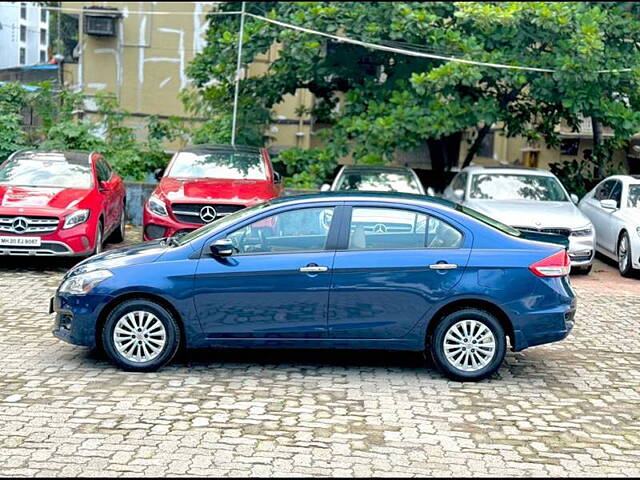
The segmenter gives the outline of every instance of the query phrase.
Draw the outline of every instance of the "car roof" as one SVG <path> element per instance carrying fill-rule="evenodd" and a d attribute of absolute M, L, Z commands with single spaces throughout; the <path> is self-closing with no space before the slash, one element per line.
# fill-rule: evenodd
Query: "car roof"
<path fill-rule="evenodd" d="M 32 159 L 37 158 L 41 160 L 56 161 L 64 161 L 72 163 L 80 164 L 84 163 L 88 164 L 90 163 L 93 152 L 82 150 L 22 150 L 15 152 L 12 156 L 12 158 L 19 159 Z"/>
<path fill-rule="evenodd" d="M 470 166 L 466 167 L 461 171 L 471 173 L 484 173 L 507 174 L 523 174 L 530 175 L 551 176 L 555 176 L 551 172 L 542 169 L 525 167 L 513 165 L 493 165 L 491 166 Z"/>
<path fill-rule="evenodd" d="M 179 150 L 179 151 L 184 152 L 194 153 L 223 152 L 227 152 L 231 151 L 236 152 L 259 153 L 261 149 L 253 146 L 239 145 L 206 144 L 196 145 L 186 147 Z"/>
<path fill-rule="evenodd" d="M 302 202 L 321 201 L 356 201 L 360 200 L 389 202 L 394 203 L 403 203 L 407 202 L 414 203 L 418 202 L 427 205 L 436 205 L 451 208 L 455 208 L 456 204 L 448 200 L 442 198 L 410 193 L 390 192 L 352 191 L 347 192 L 341 191 L 326 191 L 328 192 L 297 195 L 288 195 L 279 197 L 267 202 L 272 205 L 298 201 Z"/>
<path fill-rule="evenodd" d="M 621 174 L 617 175 L 612 175 L 604 179 L 603 181 L 614 180 L 620 180 L 624 182 L 636 184 L 636 183 L 640 183 L 640 175 L 632 175 Z"/>

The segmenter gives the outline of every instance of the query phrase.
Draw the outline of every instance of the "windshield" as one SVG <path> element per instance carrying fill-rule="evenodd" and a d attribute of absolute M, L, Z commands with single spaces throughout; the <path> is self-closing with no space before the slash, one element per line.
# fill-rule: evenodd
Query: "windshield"
<path fill-rule="evenodd" d="M 221 151 L 205 153 L 179 152 L 166 176 L 182 178 L 242 179 L 255 180 L 265 180 L 267 175 L 262 155 L 258 153 Z"/>
<path fill-rule="evenodd" d="M 640 184 L 630 184 L 629 187 L 628 200 L 627 205 L 631 208 L 640 208 Z"/>
<path fill-rule="evenodd" d="M 558 180 L 554 177 L 537 175 L 509 174 L 484 174 L 474 174 L 472 178 L 469 196 L 472 199 L 501 200 L 505 201 L 514 200 L 559 201 L 568 201 L 567 196 Z"/>
<path fill-rule="evenodd" d="M 347 171 L 342 175 L 335 190 L 386 191 L 391 191 L 409 193 L 422 193 L 418 185 L 414 176 L 408 173 L 379 171 L 365 171 L 361 172 L 351 171 Z"/>
<path fill-rule="evenodd" d="M 518 237 L 521 236 L 521 232 L 513 227 L 507 225 L 500 222 L 477 211 L 459 204 L 456 204 L 455 209 L 489 226 L 509 235 Z"/>
<path fill-rule="evenodd" d="M 92 172 L 88 160 L 78 161 L 57 159 L 53 160 L 35 157 L 31 158 L 21 158 L 17 157 L 9 160 L 0 167 L 0 184 L 16 186 L 90 189 L 92 185 Z"/>
<path fill-rule="evenodd" d="M 222 229 L 246 217 L 253 215 L 253 214 L 271 204 L 267 202 L 264 202 L 257 205 L 243 209 L 226 216 L 220 218 L 210 223 L 203 227 L 199 228 L 177 238 L 175 242 L 179 245 L 183 245 L 199 238 L 207 235 L 214 231 Z"/>

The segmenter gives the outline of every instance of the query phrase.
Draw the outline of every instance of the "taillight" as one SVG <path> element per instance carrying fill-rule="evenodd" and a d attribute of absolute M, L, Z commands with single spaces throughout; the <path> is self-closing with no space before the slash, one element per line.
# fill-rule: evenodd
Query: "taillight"
<path fill-rule="evenodd" d="M 562 250 L 531 265 L 529 268 L 536 276 L 543 277 L 554 277 L 565 276 L 570 273 L 571 265 L 569 256 L 566 250 Z"/>

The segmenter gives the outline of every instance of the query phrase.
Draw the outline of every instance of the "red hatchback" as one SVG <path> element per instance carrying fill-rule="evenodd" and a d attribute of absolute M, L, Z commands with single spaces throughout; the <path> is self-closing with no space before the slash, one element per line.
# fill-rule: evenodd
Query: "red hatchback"
<path fill-rule="evenodd" d="M 182 234 L 196 229 L 217 219 L 242 209 L 279 196 L 284 190 L 279 175 L 274 171 L 266 150 L 253 147 L 202 145 L 188 148 L 177 152 L 169 164 L 158 186 L 152 194 L 144 209 L 144 240 L 150 240 Z"/>
<path fill-rule="evenodd" d="M 39 255 L 88 256 L 101 251 L 103 242 L 107 237 L 116 242 L 123 241 L 125 217 L 125 188 L 122 180 L 111 168 L 103 157 L 95 153 L 75 151 L 18 151 L 0 165 L 0 255 Z"/>

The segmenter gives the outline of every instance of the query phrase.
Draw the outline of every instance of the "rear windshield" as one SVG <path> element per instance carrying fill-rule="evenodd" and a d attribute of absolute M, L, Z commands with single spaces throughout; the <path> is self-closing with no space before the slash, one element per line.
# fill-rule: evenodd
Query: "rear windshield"
<path fill-rule="evenodd" d="M 491 227 L 509 235 L 517 237 L 521 237 L 521 232 L 513 227 L 507 225 L 500 222 L 477 211 L 459 204 L 456 204 L 455 209 Z"/>
<path fill-rule="evenodd" d="M 361 191 L 388 191 L 420 194 L 421 192 L 414 176 L 408 173 L 400 172 L 377 171 L 373 170 L 371 171 L 347 171 L 341 177 L 336 189 L 340 191 L 360 190 Z"/>
<path fill-rule="evenodd" d="M 238 179 L 263 180 L 267 178 L 265 163 L 260 153 L 215 151 L 206 153 L 182 152 L 178 153 L 167 175 L 171 177 L 182 178 Z"/>
<path fill-rule="evenodd" d="M 22 157 L 18 156 L 5 162 L 0 168 L 0 184 L 13 186 L 69 188 L 88 189 L 92 187 L 92 173 L 88 158 L 81 160 L 74 158 L 66 158 L 62 155 L 50 156 L 37 156 Z"/>

